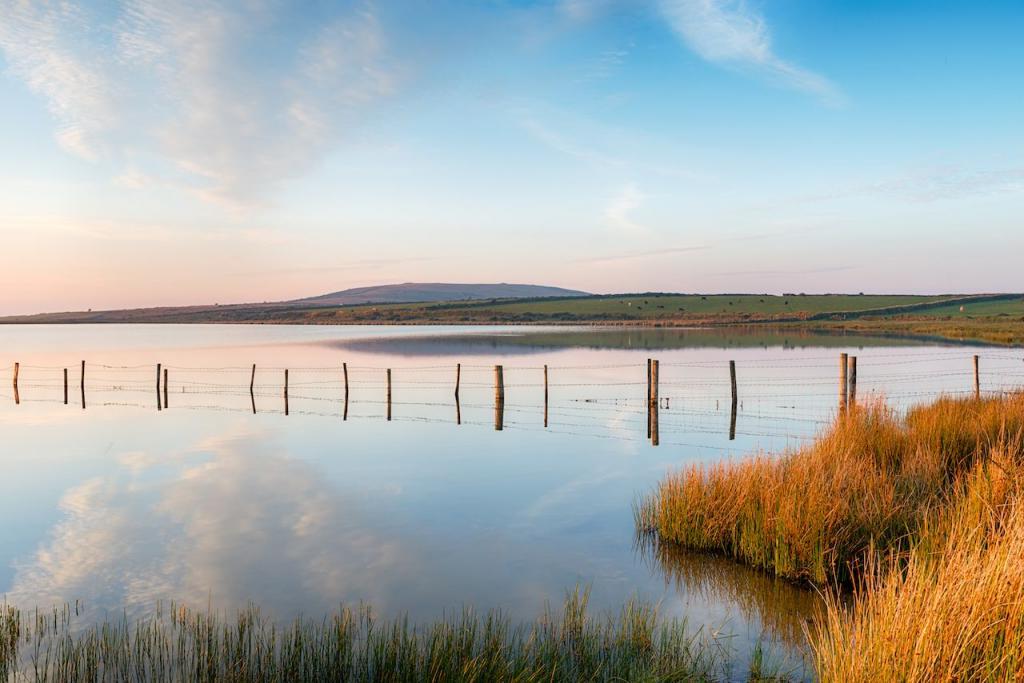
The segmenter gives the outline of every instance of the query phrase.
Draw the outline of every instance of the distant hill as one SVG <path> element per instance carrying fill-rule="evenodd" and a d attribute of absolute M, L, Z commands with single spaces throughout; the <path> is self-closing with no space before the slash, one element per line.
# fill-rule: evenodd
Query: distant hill
<path fill-rule="evenodd" d="M 585 292 L 561 288 L 535 285 L 512 284 L 404 283 L 355 288 L 306 298 L 287 301 L 217 305 L 199 305 L 110 310 L 71 311 L 0 317 L 0 323 L 157 323 L 246 322 L 271 322 L 285 319 L 301 320 L 311 311 L 333 307 L 386 304 L 431 304 L 476 301 L 487 303 L 499 300 L 545 300 L 555 298 L 571 298 L 593 296 Z"/>
<path fill-rule="evenodd" d="M 397 284 L 355 288 L 286 302 L 290 304 L 334 306 L 343 305 L 475 300 L 588 296 L 587 292 L 539 285 L 513 284 L 403 283 Z"/>

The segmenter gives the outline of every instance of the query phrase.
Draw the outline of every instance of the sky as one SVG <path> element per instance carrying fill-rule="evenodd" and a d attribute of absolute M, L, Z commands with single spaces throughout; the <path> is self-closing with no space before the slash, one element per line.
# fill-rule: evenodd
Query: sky
<path fill-rule="evenodd" d="M 600 292 L 973 292 L 1024 291 L 1024 2 L 761 0 L 618 0 L 337 2 L 124 0 L 0 0 L 0 237 L 5 257 L 0 273 L 0 313 L 282 300 L 364 285 L 411 281 L 536 283 Z"/>

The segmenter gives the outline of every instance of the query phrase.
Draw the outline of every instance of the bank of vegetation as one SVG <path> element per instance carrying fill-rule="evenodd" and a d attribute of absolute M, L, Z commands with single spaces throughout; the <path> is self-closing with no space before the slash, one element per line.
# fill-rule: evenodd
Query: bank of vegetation
<path fill-rule="evenodd" d="M 830 596 L 825 609 L 808 631 L 821 678 L 828 681 L 1020 680 L 1024 673 L 1024 477 L 1024 395 L 977 400 L 944 398 L 900 416 L 879 402 L 847 411 L 814 444 L 779 457 L 760 456 L 708 466 L 693 466 L 667 477 L 653 494 L 637 506 L 637 523 L 642 531 L 682 547 L 724 554 L 778 576 L 814 585 Z"/>
<path fill-rule="evenodd" d="M 959 295 L 781 294 L 680 294 L 652 292 L 631 294 L 382 303 L 337 304 L 321 298 L 288 302 L 51 313 L 0 318 L 2 324 L 93 323 L 238 323 L 342 325 L 361 324 L 450 324 L 601 325 L 659 327 L 730 326 L 780 326 L 792 328 L 922 335 L 1005 344 L 1024 344 L 1024 294 Z"/>
<path fill-rule="evenodd" d="M 725 644 L 688 630 L 682 621 L 661 620 L 652 605 L 630 602 L 618 614 L 595 618 L 587 612 L 587 592 L 578 590 L 568 595 L 560 611 L 549 611 L 533 624 L 515 625 L 498 611 L 479 616 L 471 611 L 421 627 L 404 620 L 375 620 L 369 608 L 343 609 L 323 620 L 298 620 L 280 627 L 253 606 L 233 617 L 172 605 L 138 621 L 124 620 L 87 625 L 78 625 L 72 605 L 48 612 L 22 612 L 9 605 L 0 610 L 0 681 L 290 681 L 411 682 L 676 681 L 708 682 L 734 679 Z M 762 671 L 762 659 L 757 655 L 741 677 L 753 681 L 776 680 Z"/>

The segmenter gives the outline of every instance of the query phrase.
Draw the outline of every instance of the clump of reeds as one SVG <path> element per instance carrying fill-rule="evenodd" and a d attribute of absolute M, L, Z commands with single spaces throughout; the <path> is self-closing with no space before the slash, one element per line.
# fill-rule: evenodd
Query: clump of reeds
<path fill-rule="evenodd" d="M 69 606 L 46 613 L 26 613 L 6 604 L 0 612 L 0 680 L 68 681 L 72 680 L 245 681 L 710 681 L 723 679 L 729 667 L 722 645 L 689 633 L 681 621 L 660 621 L 653 606 L 630 602 L 617 614 L 599 618 L 588 616 L 586 591 L 569 593 L 560 614 L 547 610 L 537 622 L 515 626 L 498 611 L 481 616 L 467 610 L 458 616 L 424 626 L 412 626 L 405 620 L 377 621 L 368 608 L 344 609 L 321 621 L 297 620 L 282 627 L 265 618 L 255 606 L 232 618 L 172 605 L 168 612 L 160 608 L 150 617 L 130 624 L 127 619 L 79 627 Z M 752 673 L 760 678 L 760 662 L 754 662 Z"/>
<path fill-rule="evenodd" d="M 789 579 L 853 586 L 869 561 L 907 547 L 924 522 L 929 509 L 947 493 L 955 481 L 1000 441 L 1016 451 L 1010 456 L 1019 458 L 1024 430 L 1024 395 L 979 400 L 944 398 L 930 405 L 912 409 L 902 420 L 879 400 L 847 411 L 814 443 L 779 457 L 757 456 L 744 461 L 692 466 L 665 479 L 654 493 L 636 507 L 637 524 L 641 530 L 688 548 L 720 552 Z"/>
<path fill-rule="evenodd" d="M 989 459 L 979 462 L 957 481 L 950 496 L 936 508 L 908 554 L 891 556 L 868 570 L 857 589 L 853 607 L 845 610 L 832 595 L 811 636 L 818 669 L 823 681 L 1019 681 L 1024 679 L 1024 467 L 1017 444 L 995 446 Z"/>

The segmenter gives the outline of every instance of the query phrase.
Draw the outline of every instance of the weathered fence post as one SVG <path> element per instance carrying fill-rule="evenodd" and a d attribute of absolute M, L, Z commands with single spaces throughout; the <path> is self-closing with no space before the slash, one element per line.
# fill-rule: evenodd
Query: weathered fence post
<path fill-rule="evenodd" d="M 738 391 L 736 369 L 736 365 L 734 360 L 729 360 L 730 373 L 731 395 L 730 427 L 729 440 L 735 440 L 735 435 L 738 406 Z"/>
<path fill-rule="evenodd" d="M 19 387 L 18 386 L 19 368 L 20 366 L 18 362 L 14 362 L 13 379 L 13 389 L 14 397 L 16 405 L 20 405 Z"/>
<path fill-rule="evenodd" d="M 64 405 L 68 405 L 68 369 L 64 367 L 63 372 L 63 379 L 64 401 Z"/>
<path fill-rule="evenodd" d="M 168 409 L 168 368 L 165 367 L 163 370 L 163 395 L 164 409 Z"/>
<path fill-rule="evenodd" d="M 647 361 L 647 398 L 646 402 L 647 408 L 647 438 L 651 439 L 651 407 L 652 391 L 651 387 L 652 367 L 652 359 L 648 358 Z"/>
<path fill-rule="evenodd" d="M 81 398 L 81 406 L 83 410 L 86 408 L 85 387 L 85 372 L 86 364 L 83 359 L 81 362 L 80 384 Z"/>
<path fill-rule="evenodd" d="M 156 392 L 158 412 L 162 409 L 161 390 L 161 364 L 157 362 L 156 371 Z"/>
<path fill-rule="evenodd" d="M 979 355 L 974 355 L 973 358 L 974 382 L 974 391 L 976 400 L 980 400 L 981 395 L 980 386 L 979 357 Z"/>
<path fill-rule="evenodd" d="M 650 389 L 651 393 L 650 410 L 650 439 L 651 445 L 657 445 L 660 441 L 660 436 L 657 423 L 659 405 L 657 396 L 658 390 L 658 364 L 657 360 L 650 360 Z"/>
<path fill-rule="evenodd" d="M 386 391 L 387 413 L 387 420 L 391 422 L 392 416 L 392 385 L 391 370 L 389 367 L 386 371 Z"/>
<path fill-rule="evenodd" d="M 840 353 L 840 360 L 839 389 L 839 406 L 840 412 L 845 412 L 848 400 L 848 353 Z"/>
<path fill-rule="evenodd" d="M 659 361 L 655 359 L 656 360 L 652 360 L 651 373 L 651 402 L 653 405 L 657 405 L 659 400 Z"/>
<path fill-rule="evenodd" d="M 503 365 L 496 365 L 494 370 L 495 374 L 495 431 L 503 431 L 504 388 L 503 371 Z"/>
<path fill-rule="evenodd" d="M 253 364 L 251 369 L 250 390 L 251 396 L 254 392 L 254 387 L 256 368 L 256 364 Z"/>
<path fill-rule="evenodd" d="M 849 407 L 855 409 L 857 400 L 856 398 L 857 388 L 857 356 L 850 356 L 848 362 L 848 395 Z"/>
<path fill-rule="evenodd" d="M 658 429 L 658 360 L 650 360 L 650 399 L 647 403 L 647 425 L 650 432 L 650 439 L 651 445 L 657 445 L 660 441 L 660 435 Z"/>
<path fill-rule="evenodd" d="M 456 376 L 454 396 L 457 403 L 459 399 L 460 388 L 461 370 L 461 363 L 457 363 L 456 370 Z"/>
<path fill-rule="evenodd" d="M 289 384 L 289 370 L 286 368 L 284 371 L 284 388 L 283 392 L 285 411 L 285 415 L 288 416 L 289 414 L 289 398 L 288 394 Z"/>

